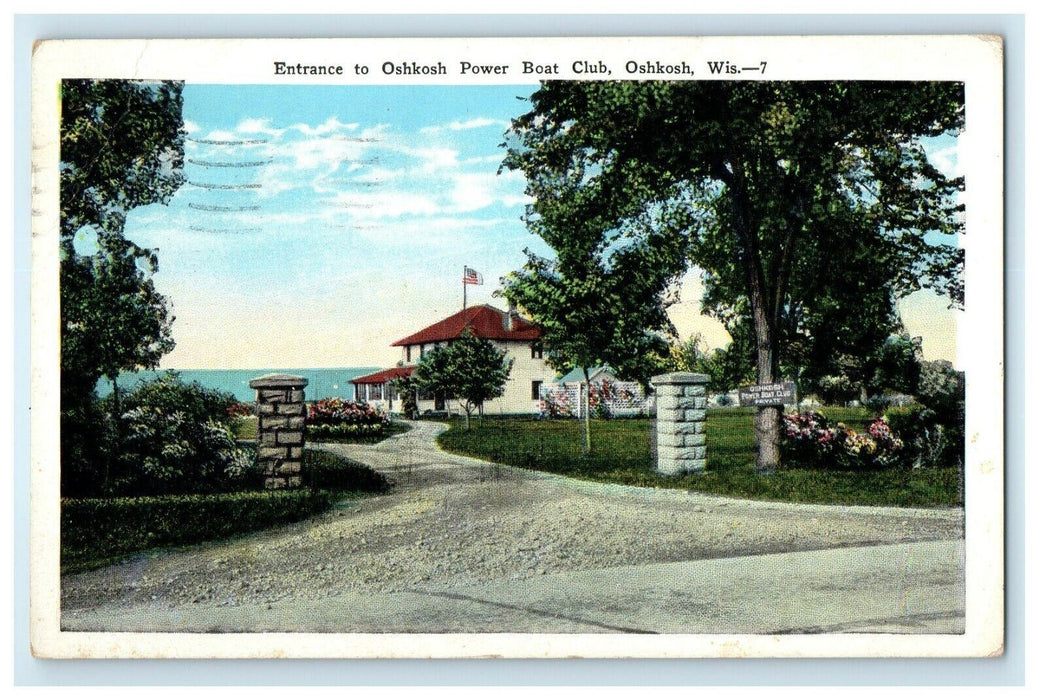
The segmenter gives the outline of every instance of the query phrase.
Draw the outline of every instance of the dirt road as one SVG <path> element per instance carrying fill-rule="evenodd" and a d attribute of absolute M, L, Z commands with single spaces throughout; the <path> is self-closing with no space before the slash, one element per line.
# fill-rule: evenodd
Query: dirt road
<path fill-rule="evenodd" d="M 496 465 L 443 453 L 434 446 L 441 424 L 420 422 L 411 431 L 374 446 L 325 445 L 327 449 L 375 467 L 396 482 L 389 494 L 345 504 L 308 521 L 213 544 L 143 556 L 119 565 L 62 578 L 62 624 L 64 629 L 97 629 L 98 621 L 139 608 L 170 611 L 313 602 L 350 594 L 387 594 L 417 590 L 461 590 L 496 582 L 502 585 L 544 577 L 621 567 L 866 545 L 962 540 L 964 515 L 960 509 L 916 509 L 818 506 L 754 502 L 675 491 L 597 484 Z"/>

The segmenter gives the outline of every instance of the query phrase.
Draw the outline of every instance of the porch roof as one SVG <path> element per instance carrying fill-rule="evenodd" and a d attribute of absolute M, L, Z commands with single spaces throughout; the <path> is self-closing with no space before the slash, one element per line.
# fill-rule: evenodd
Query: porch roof
<path fill-rule="evenodd" d="M 386 369 L 370 374 L 355 378 L 350 381 L 354 384 L 384 384 L 389 381 L 402 378 L 409 377 L 414 371 L 416 367 L 410 366 L 404 367 L 395 367 Z"/>

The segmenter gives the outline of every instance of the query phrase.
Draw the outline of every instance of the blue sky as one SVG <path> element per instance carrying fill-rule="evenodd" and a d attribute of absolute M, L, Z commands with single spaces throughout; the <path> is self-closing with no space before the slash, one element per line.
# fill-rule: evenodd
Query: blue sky
<path fill-rule="evenodd" d="M 125 233 L 138 244 L 159 249 L 160 268 L 154 283 L 173 302 L 175 349 L 161 365 L 174 368 L 248 368 L 388 365 L 399 357 L 391 342 L 460 309 L 462 266 L 474 267 L 485 277 L 486 285 L 469 287 L 469 303 L 504 303 L 492 298 L 498 278 L 523 265 L 525 247 L 545 255 L 549 249 L 523 226 L 525 180 L 516 172 L 497 173 L 504 152 L 500 145 L 510 119 L 526 110 L 525 98 L 538 86 L 238 86 L 189 84 L 184 89 L 187 182 L 167 206 L 154 205 L 131 212 Z M 954 318 L 933 295 L 920 295 L 901 306 L 908 326 L 930 342 L 929 356 L 954 357 Z M 699 331 L 712 347 L 729 337 L 699 310 L 700 285 L 696 271 L 682 280 L 682 302 L 671 313 L 682 336 Z M 932 144 L 934 158 L 950 172 L 958 167 L 954 140 Z"/>
<path fill-rule="evenodd" d="M 132 212 L 126 234 L 141 245 L 158 248 L 161 265 L 155 284 L 174 302 L 176 348 L 163 362 L 168 367 L 218 367 L 329 366 L 385 364 L 397 358 L 390 342 L 461 308 L 461 270 L 466 264 L 484 274 L 486 285 L 469 287 L 469 303 L 490 301 L 499 277 L 522 265 L 524 246 L 542 250 L 541 240 L 528 234 L 520 220 L 525 206 L 523 178 L 516 173 L 496 174 L 504 152 L 499 148 L 510 118 L 522 112 L 536 86 L 448 87 L 311 87 L 187 85 L 184 92 L 187 181 L 168 206 L 153 206 Z"/>

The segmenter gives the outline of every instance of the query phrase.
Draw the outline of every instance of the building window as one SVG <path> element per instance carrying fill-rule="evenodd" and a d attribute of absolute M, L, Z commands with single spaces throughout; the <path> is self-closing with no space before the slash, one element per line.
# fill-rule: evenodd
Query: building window
<path fill-rule="evenodd" d="M 412 358 L 411 353 L 411 346 L 407 344 L 406 349 L 406 363 L 410 363 Z"/>
<path fill-rule="evenodd" d="M 531 347 L 532 359 L 543 359 L 543 348 L 542 343 L 538 342 L 532 344 Z"/>
<path fill-rule="evenodd" d="M 541 397 L 541 390 L 543 382 L 539 380 L 531 381 L 532 387 L 532 400 L 539 400 Z"/>

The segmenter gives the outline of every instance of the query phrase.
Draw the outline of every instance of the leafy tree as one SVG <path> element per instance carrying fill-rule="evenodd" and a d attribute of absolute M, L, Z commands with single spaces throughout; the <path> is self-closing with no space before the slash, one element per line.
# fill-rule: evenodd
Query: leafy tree
<path fill-rule="evenodd" d="M 418 415 L 417 394 L 418 388 L 411 376 L 396 379 L 392 381 L 393 390 L 397 392 L 401 399 L 401 411 L 404 416 L 411 419 L 416 419 Z"/>
<path fill-rule="evenodd" d="M 964 181 L 946 177 L 929 162 L 922 138 L 957 132 L 965 124 L 962 84 L 925 82 L 585 82 L 547 81 L 531 98 L 533 109 L 512 122 L 504 166 L 525 173 L 532 202 L 527 223 L 559 254 L 582 241 L 588 250 L 600 250 L 591 240 L 598 235 L 608 244 L 671 250 L 685 241 L 688 262 L 704 270 L 706 308 L 721 319 L 748 327 L 755 350 L 758 383 L 780 380 L 787 344 L 796 343 L 796 357 L 817 341 L 832 350 L 849 337 L 831 334 L 856 293 L 862 314 L 884 303 L 888 314 L 896 297 L 928 287 L 962 302 L 962 251 L 946 239 L 963 230 L 962 205 L 955 198 Z M 779 461 L 780 407 L 763 407 L 756 412 L 757 469 L 774 469 Z M 868 276 L 862 290 L 874 300 L 849 290 L 857 273 Z M 678 270 L 654 268 L 650 275 L 673 275 Z"/>
<path fill-rule="evenodd" d="M 571 219 L 570 224 L 553 220 L 551 204 L 549 216 L 529 223 L 546 241 L 555 242 L 557 257 L 554 261 L 527 252 L 528 260 L 523 269 L 503 278 L 500 293 L 530 317 L 542 330 L 542 343 L 550 349 L 549 363 L 563 373 L 581 367 L 584 377 L 583 396 L 587 395 L 590 386 L 589 367 L 611 365 L 619 377 L 644 382 L 666 365 L 669 347 L 666 337 L 675 333 L 664 307 L 671 281 L 686 269 L 685 245 L 680 241 L 665 240 L 658 232 L 648 229 L 653 220 L 634 221 L 631 234 L 607 239 L 600 228 L 589 221 Z M 582 429 L 585 454 L 591 452 L 591 436 L 587 403 L 582 401 Z"/>
<path fill-rule="evenodd" d="M 909 336 L 906 332 L 888 338 L 874 357 L 874 364 L 871 369 L 867 385 L 872 393 L 880 394 L 887 391 L 894 391 L 911 395 L 917 394 L 920 384 L 922 361 L 922 353 L 921 338 Z"/>
<path fill-rule="evenodd" d="M 745 334 L 739 333 L 736 339 L 732 340 L 723 348 L 710 349 L 698 333 L 685 340 L 672 342 L 670 349 L 671 362 L 665 371 L 679 371 L 694 372 L 709 375 L 708 389 L 714 393 L 725 393 L 740 386 L 754 382 L 754 348 Z"/>
<path fill-rule="evenodd" d="M 693 334 L 689 338 L 672 342 L 669 347 L 670 363 L 665 369 L 671 371 L 703 373 L 706 359 L 710 352 L 707 343 L 705 343 L 700 334 Z"/>
<path fill-rule="evenodd" d="M 925 467 L 958 467 L 961 471 L 964 460 L 965 375 L 953 369 L 950 362 L 943 360 L 921 361 L 916 393 L 917 404 L 907 410 L 890 415 L 891 425 L 905 442 L 908 463 Z"/>
<path fill-rule="evenodd" d="M 916 396 L 921 403 L 931 409 L 942 413 L 953 412 L 961 416 L 963 411 L 956 409 L 956 405 L 962 403 L 965 380 L 964 374 L 955 370 L 950 362 L 944 360 L 920 361 L 920 373 L 918 381 L 918 390 Z"/>
<path fill-rule="evenodd" d="M 754 349 L 748 337 L 739 334 L 738 339 L 732 341 L 724 348 L 717 348 L 704 358 L 702 362 L 702 372 L 709 375 L 709 390 L 716 393 L 726 393 L 743 385 L 751 384 L 756 381 L 755 364 L 752 359 Z"/>
<path fill-rule="evenodd" d="M 88 470 L 99 458 L 97 412 L 92 408 L 97 381 L 104 376 L 114 382 L 120 371 L 155 367 L 162 355 L 174 348 L 166 299 L 156 291 L 151 278 L 158 264 L 155 252 L 136 245 L 122 235 L 126 214 L 133 208 L 154 203 L 166 203 L 183 181 L 182 83 L 114 80 L 65 80 L 61 86 L 60 223 L 60 261 L 62 446 L 64 466 Z"/>
<path fill-rule="evenodd" d="M 412 383 L 422 390 L 434 392 L 443 392 L 449 397 L 456 397 L 465 411 L 467 431 L 470 427 L 470 420 L 473 409 L 481 408 L 484 402 L 502 395 L 512 366 L 511 360 L 505 361 L 506 352 L 499 350 L 490 342 L 476 337 L 467 329 L 460 337 L 428 353 L 421 358 L 412 376 Z"/>
<path fill-rule="evenodd" d="M 155 367 L 162 356 L 175 347 L 170 333 L 173 318 L 168 314 L 166 298 L 157 292 L 152 280 L 141 270 L 142 259 L 129 252 L 118 239 L 108 238 L 101 241 L 101 249 L 92 255 L 72 257 L 62 261 L 60 275 L 63 295 L 63 370 L 72 378 L 82 377 L 91 390 L 100 376 L 112 381 L 114 393 L 118 390 L 115 381 L 121 371 Z M 155 270 L 155 256 L 150 253 L 145 259 Z"/>
<path fill-rule="evenodd" d="M 502 280 L 502 294 L 515 304 L 542 329 L 542 342 L 549 350 L 549 363 L 563 373 L 580 367 L 584 378 L 581 396 L 587 396 L 590 384 L 589 367 L 611 365 L 622 378 L 646 381 L 666 360 L 668 346 L 663 336 L 648 329 L 668 332 L 672 329 L 660 297 L 667 283 L 638 275 L 639 270 L 627 261 L 639 255 L 637 250 L 615 252 L 607 262 L 591 251 L 565 251 L 557 262 L 531 255 L 524 269 Z M 591 437 L 587 402 L 582 402 L 582 432 L 585 454 L 591 452 Z"/>
<path fill-rule="evenodd" d="M 61 230 L 64 243 L 84 226 L 91 226 L 100 234 L 121 234 L 128 210 L 141 206 L 167 201 L 183 182 L 184 140 L 182 116 L 182 82 L 153 82 L 118 80 L 64 80 L 61 87 Z"/>

